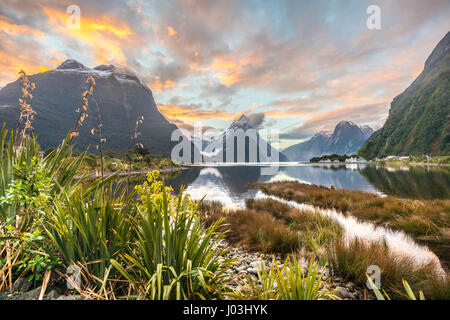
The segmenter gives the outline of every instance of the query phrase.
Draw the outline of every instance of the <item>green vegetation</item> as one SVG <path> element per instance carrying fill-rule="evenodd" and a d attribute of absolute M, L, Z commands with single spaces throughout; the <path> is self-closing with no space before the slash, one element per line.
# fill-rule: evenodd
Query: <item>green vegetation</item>
<path fill-rule="evenodd" d="M 374 133 L 360 150 L 358 154 L 366 159 L 383 158 L 390 155 L 421 155 L 426 154 L 434 156 L 448 156 L 450 152 L 450 123 L 449 119 L 450 109 L 450 51 L 446 49 L 450 41 L 450 33 L 447 33 L 429 57 L 433 56 L 432 62 L 427 60 L 424 70 L 412 84 L 392 101 L 388 118 L 382 129 Z"/>
<path fill-rule="evenodd" d="M 388 294 L 383 290 L 384 294 L 380 291 L 370 277 L 367 274 L 368 281 L 373 289 L 374 293 L 375 293 L 377 300 L 391 300 Z M 405 295 L 408 300 L 417 300 L 416 296 L 411 288 L 409 284 L 406 280 L 403 280 L 403 286 L 405 291 Z M 423 294 L 423 291 L 419 290 L 419 300 L 426 300 Z"/>
<path fill-rule="evenodd" d="M 321 290 L 327 282 L 322 280 L 325 271 L 325 267 L 319 268 L 319 264 L 314 262 L 311 258 L 307 271 L 303 270 L 295 254 L 286 258 L 284 263 L 280 268 L 273 260 L 271 268 L 267 270 L 262 260 L 258 265 L 257 270 L 257 275 L 242 279 L 243 283 L 243 290 L 235 292 L 234 297 L 242 299 L 263 300 L 312 300 L 339 299 L 330 291 L 323 291 Z"/>
<path fill-rule="evenodd" d="M 450 167 L 434 166 L 410 166 L 406 167 L 384 166 L 366 166 L 358 170 L 361 175 L 365 178 L 378 190 L 388 195 L 394 195 L 401 198 L 406 198 L 423 200 L 442 199 L 450 199 Z"/>
<path fill-rule="evenodd" d="M 394 228 L 402 230 L 416 237 L 420 237 L 427 238 L 431 237 L 443 241 L 449 241 L 448 234 L 445 230 L 450 227 L 450 200 L 418 200 L 402 199 L 391 196 L 381 197 L 375 194 L 365 192 L 341 189 L 329 188 L 321 186 L 304 184 L 297 182 L 281 182 L 277 183 L 255 184 L 253 186 L 268 194 L 274 195 L 288 200 L 292 200 L 302 203 L 306 203 L 325 208 L 334 208 L 346 214 L 349 213 L 359 218 L 384 224 Z"/>
<path fill-rule="evenodd" d="M 73 283 L 77 291 L 90 299 L 111 299 L 123 297 L 158 299 L 191 299 L 219 297 L 226 293 L 228 280 L 224 272 L 233 261 L 224 257 L 226 250 L 218 249 L 217 245 L 223 234 L 217 231 L 221 226 L 221 221 L 216 222 L 214 226 L 206 227 L 200 220 L 196 204 L 181 192 L 175 197 L 172 188 L 165 187 L 156 170 L 147 176 L 147 182 L 136 187 L 136 192 L 129 193 L 120 182 L 112 184 L 114 176 L 89 182 L 86 176 L 74 179 L 84 156 L 76 157 L 71 156 L 72 147 L 67 146 L 69 135 L 61 146 L 44 157 L 34 138 L 25 138 L 21 147 L 14 146 L 13 133 L 2 128 L 1 139 L 0 159 L 2 183 L 8 187 L 2 189 L 0 212 L 0 289 L 12 289 L 12 285 L 18 278 L 25 277 L 36 285 L 46 285 L 52 272 L 70 280 L 65 270 L 69 265 L 79 268 L 82 278 L 81 284 Z M 55 159 L 66 166 L 55 165 Z"/>
<path fill-rule="evenodd" d="M 130 242 L 128 252 L 120 255 L 122 261 L 128 266 L 124 268 L 117 260 L 112 260 L 113 264 L 132 285 L 136 287 L 138 295 L 150 299 L 201 299 L 221 297 L 227 289 L 226 285 L 230 280 L 225 271 L 233 262 L 223 257 L 227 250 L 217 248 L 218 242 L 224 235 L 216 231 L 221 227 L 221 220 L 211 226 L 205 227 L 196 211 L 196 206 L 181 190 L 178 197 L 172 196 L 170 188 L 164 188 L 158 181 L 151 186 L 156 192 L 150 194 L 147 192 L 141 193 L 148 188 L 139 188 L 138 191 L 141 195 L 138 207 L 138 214 L 133 220 L 135 235 L 131 238 L 136 240 Z M 153 178 L 149 174 L 149 181 Z"/>
<path fill-rule="evenodd" d="M 35 138 L 26 134 L 31 125 L 33 111 L 29 103 L 23 103 L 25 124 L 18 123 L 18 128 L 25 126 L 19 135 L 2 127 L 0 138 L 0 291 L 7 290 L 12 291 L 13 285 L 18 279 L 25 277 L 36 287 L 41 285 L 44 293 L 52 275 L 54 281 L 67 281 L 73 286 L 75 291 L 90 299 L 146 298 L 153 299 L 191 299 L 220 297 L 227 292 L 228 277 L 224 272 L 233 261 L 225 257 L 226 250 L 217 249 L 223 234 L 217 231 L 221 226 L 221 220 L 208 227 L 200 220 L 196 204 L 180 191 L 178 196 L 174 195 L 172 189 L 166 186 L 156 170 L 147 175 L 147 180 L 132 191 L 113 175 L 92 181 L 87 174 L 78 175 L 83 164 L 93 159 L 84 152 L 75 156 L 71 141 L 79 135 L 77 129 L 85 118 L 81 113 L 76 125 L 57 148 L 41 153 Z M 79 282 L 74 280 L 65 270 L 70 266 L 75 273 L 80 275 Z M 142 155 L 142 147 L 131 155 L 147 156 L 152 159 L 148 154 Z M 106 151 L 99 154 L 101 162 L 108 155 Z M 89 90 L 83 93 L 83 98 L 93 92 Z M 83 112 L 87 105 L 87 100 L 83 99 Z"/>
<path fill-rule="evenodd" d="M 385 159 L 387 158 L 377 160 L 377 162 L 392 164 L 403 164 L 407 165 L 408 164 L 431 164 L 446 165 L 450 164 L 450 156 L 432 156 L 432 157 L 424 155 L 416 155 L 412 156 L 409 156 L 408 159 L 404 160 L 392 159 Z"/>
<path fill-rule="evenodd" d="M 332 154 L 330 155 L 325 155 L 318 157 L 314 157 L 310 159 L 310 162 L 315 163 L 322 161 L 326 161 L 328 160 L 332 162 L 337 161 L 341 162 L 345 162 L 348 159 L 357 158 L 359 157 L 355 154 L 351 155 L 345 155 L 347 154 L 341 155 L 336 154 Z"/>
<path fill-rule="evenodd" d="M 109 260 L 116 257 L 125 247 L 131 237 L 132 227 L 127 215 L 134 209 L 128 207 L 133 193 L 127 196 L 124 191 L 113 190 L 112 186 L 103 185 L 90 190 L 83 189 L 78 193 L 71 196 L 65 195 L 62 201 L 55 201 L 52 209 L 48 210 L 43 225 L 44 229 L 62 257 L 62 259 L 67 266 L 79 263 L 86 266 L 89 273 L 103 279 L 109 267 Z"/>
<path fill-rule="evenodd" d="M 169 158 L 158 155 L 154 155 L 149 153 L 141 153 L 134 150 L 127 153 L 119 154 L 110 150 L 103 150 L 104 162 L 104 167 L 106 172 L 116 172 L 120 171 L 124 172 L 145 170 L 156 169 L 174 168 L 180 166 L 176 164 Z M 86 173 L 91 172 L 100 172 L 101 168 L 101 159 L 100 155 L 90 153 L 85 156 L 81 167 L 81 171 Z"/>
<path fill-rule="evenodd" d="M 4 288 L 8 281 L 11 288 L 13 278 L 24 276 L 30 281 L 40 281 L 45 271 L 51 270 L 60 264 L 60 260 L 55 254 L 56 252 L 45 233 L 40 226 L 41 221 L 45 218 L 45 210 L 65 194 L 71 195 L 80 187 L 83 179 L 74 179 L 83 160 L 84 154 L 77 158 L 70 157 L 71 148 L 67 148 L 68 137 L 64 140 L 59 148 L 54 150 L 44 157 L 40 154 L 38 145 L 35 138 L 23 137 L 21 146 L 15 146 L 14 133 L 10 130 L 8 138 L 8 132 L 3 125 L 0 137 L 0 273 L 0 289 Z"/>

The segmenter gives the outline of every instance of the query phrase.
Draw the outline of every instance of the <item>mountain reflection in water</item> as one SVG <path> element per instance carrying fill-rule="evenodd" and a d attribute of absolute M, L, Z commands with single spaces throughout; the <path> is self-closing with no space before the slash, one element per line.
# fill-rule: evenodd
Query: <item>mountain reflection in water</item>
<path fill-rule="evenodd" d="M 338 188 L 363 191 L 414 199 L 450 199 L 450 167 L 427 167 L 415 166 L 389 167 L 370 165 L 349 164 L 343 165 L 322 165 L 300 164 L 293 166 L 280 166 L 278 172 L 273 175 L 261 175 L 261 166 L 225 166 L 191 167 L 174 178 L 167 180 L 167 184 L 172 185 L 177 192 L 182 184 L 194 200 L 204 198 L 208 200 L 214 200 L 222 202 L 226 207 L 243 207 L 246 199 L 255 195 L 256 191 L 246 187 L 248 183 L 293 180 L 301 182 Z"/>
<path fill-rule="evenodd" d="M 202 199 L 218 201 L 228 208 L 245 208 L 245 199 L 261 197 L 261 193 L 254 189 L 246 188 L 247 184 L 257 182 L 268 182 L 292 180 L 306 183 L 338 188 L 363 191 L 414 199 L 450 199 L 450 167 L 427 167 L 413 166 L 389 167 L 370 165 L 349 164 L 343 165 L 322 165 L 300 164 L 298 165 L 280 166 L 278 172 L 273 175 L 261 175 L 261 166 L 225 166 L 191 167 L 183 171 L 175 177 L 165 181 L 177 191 L 183 185 L 192 198 L 196 200 Z M 402 232 L 390 231 L 380 227 L 372 229 L 371 224 L 357 222 L 356 219 L 348 218 L 332 213 L 345 227 L 347 233 L 367 234 L 368 238 L 382 235 L 391 240 L 390 244 L 398 251 L 402 251 L 414 256 L 417 261 L 423 261 L 428 258 L 436 259 L 436 256 L 425 247 L 420 246 Z M 443 264 L 448 265 L 448 250 L 439 245 L 437 249 L 433 247 L 433 252 L 441 252 L 440 257 Z M 443 255 L 441 251 L 445 251 Z"/>

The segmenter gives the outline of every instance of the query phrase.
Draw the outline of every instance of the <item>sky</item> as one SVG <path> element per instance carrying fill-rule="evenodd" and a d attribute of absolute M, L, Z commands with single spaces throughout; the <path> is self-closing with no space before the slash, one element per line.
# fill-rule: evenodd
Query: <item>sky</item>
<path fill-rule="evenodd" d="M 195 124 L 221 132 L 226 129 L 233 120 L 243 114 L 247 114 L 257 128 L 279 131 L 281 148 L 300 142 L 323 130 L 330 131 L 340 121 L 345 120 L 377 128 L 382 126 L 387 117 L 391 100 L 403 91 L 422 71 L 426 59 L 436 45 L 450 29 L 450 2 L 446 0 L 398 0 L 394 1 L 334 0 L 327 1 L 183 0 L 116 1 L 112 0 L 86 1 L 22 1 L 0 0 L 0 87 L 18 78 L 18 70 L 23 69 L 29 74 L 51 70 L 70 57 L 92 68 L 101 64 L 112 64 L 124 66 L 136 72 L 152 91 L 159 110 L 172 122 L 181 128 L 190 129 Z M 380 28 L 369 29 L 366 21 L 374 15 L 366 9 L 375 4 L 380 10 Z M 79 28 L 73 11 L 67 8 L 76 5 L 79 9 Z"/>

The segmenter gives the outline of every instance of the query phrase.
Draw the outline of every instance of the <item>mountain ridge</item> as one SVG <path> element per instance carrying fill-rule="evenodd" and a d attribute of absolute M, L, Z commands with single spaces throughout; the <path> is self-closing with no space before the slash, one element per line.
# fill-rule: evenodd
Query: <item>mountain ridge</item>
<path fill-rule="evenodd" d="M 171 133 L 178 127 L 170 122 L 158 111 L 151 89 L 146 86 L 137 75 L 128 69 L 112 65 L 100 65 L 90 69 L 74 59 L 68 59 L 52 70 L 34 74 L 29 76 L 30 80 L 36 84 L 31 105 L 37 113 L 33 122 L 34 131 L 38 134 L 38 141 L 44 150 L 58 145 L 70 129 L 74 126 L 77 116 L 75 110 L 82 104 L 82 92 L 87 89 L 86 79 L 89 75 L 93 76 L 96 82 L 93 93 L 99 105 L 103 124 L 103 134 L 106 139 L 105 148 L 121 152 L 126 151 L 132 147 L 132 139 L 136 120 L 139 116 L 144 115 L 144 121 L 139 128 L 140 135 L 138 140 L 153 153 L 165 155 L 169 155 L 175 142 L 171 142 Z M 21 95 L 22 84 L 19 79 L 0 89 L 0 118 L 6 122 L 8 128 L 15 129 L 19 114 L 18 100 Z M 88 146 L 93 146 L 97 145 L 96 137 L 90 134 L 90 130 L 96 126 L 95 111 L 90 97 L 89 99 L 88 116 L 79 131 L 79 136 L 74 140 L 77 149 L 84 149 Z"/>
<path fill-rule="evenodd" d="M 225 132 L 216 137 L 209 143 L 207 145 L 202 152 L 204 160 L 207 162 L 229 162 L 227 158 L 227 152 L 234 152 L 234 159 L 230 162 L 252 162 L 250 157 L 251 143 L 254 144 L 256 152 L 256 162 L 265 162 L 267 161 L 262 161 L 265 155 L 271 157 L 275 151 L 278 155 L 278 161 L 283 162 L 287 161 L 287 159 L 282 153 L 261 137 L 257 131 L 257 128 L 252 127 L 247 116 L 244 114 L 232 122 Z M 228 146 L 226 142 L 231 136 L 236 136 L 236 142 L 233 150 Z M 239 139 L 244 139 L 245 143 L 244 148 L 244 154 L 240 154 L 237 146 Z M 256 133 L 255 137 L 245 137 L 246 131 L 250 129 L 254 129 Z M 263 155 L 259 150 L 260 146 L 266 144 L 267 144 L 267 152 Z M 240 159 L 244 161 L 239 161 Z"/>
<path fill-rule="evenodd" d="M 360 156 L 370 159 L 377 157 L 381 158 L 391 155 L 450 155 L 450 34 L 450 30 L 439 42 L 425 61 L 424 68 L 420 75 L 401 93 L 392 100 L 388 118 L 383 127 L 372 136 L 359 151 Z"/>
<path fill-rule="evenodd" d="M 285 149 L 281 152 L 291 161 L 309 161 L 311 158 L 328 154 L 351 154 L 356 153 L 363 144 L 370 136 L 373 132 L 373 129 L 367 125 L 359 126 L 350 121 L 343 120 L 338 123 L 332 132 L 322 131 L 316 134 L 308 140 L 298 144 L 296 144 Z"/>

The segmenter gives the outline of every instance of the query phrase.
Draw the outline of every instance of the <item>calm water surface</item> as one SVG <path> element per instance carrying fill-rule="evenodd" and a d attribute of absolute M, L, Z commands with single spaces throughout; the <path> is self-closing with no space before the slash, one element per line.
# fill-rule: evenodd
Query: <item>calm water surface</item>
<path fill-rule="evenodd" d="M 203 198 L 220 202 L 227 208 L 245 208 L 245 199 L 267 197 L 258 190 L 246 188 L 246 184 L 257 182 L 268 182 L 292 180 L 324 186 L 377 193 L 381 195 L 392 195 L 404 198 L 419 199 L 450 199 L 450 167 L 402 166 L 385 166 L 361 164 L 329 165 L 297 164 L 280 166 L 278 171 L 271 175 L 261 175 L 261 166 L 243 166 L 233 165 L 225 166 L 191 167 L 172 178 L 166 179 L 166 183 L 172 185 L 177 192 L 182 184 L 192 198 L 196 200 Z M 393 251 L 399 253 L 413 257 L 419 264 L 431 260 L 437 260 L 437 253 L 443 266 L 450 267 L 450 249 L 447 244 L 427 245 L 420 244 L 401 231 L 395 231 L 375 225 L 369 222 L 363 222 L 350 216 L 345 216 L 333 210 L 320 210 L 325 214 L 337 220 L 344 228 L 347 238 L 360 237 L 368 240 L 372 240 L 384 238 Z M 299 204 L 291 203 L 294 207 Z"/>
<path fill-rule="evenodd" d="M 272 175 L 261 175 L 261 166 L 241 166 L 191 167 L 173 178 L 165 181 L 177 190 L 184 185 L 191 197 L 197 199 L 216 200 L 229 207 L 244 207 L 246 198 L 255 197 L 257 190 L 246 188 L 246 184 L 257 182 L 267 182 L 291 180 L 330 187 L 364 191 L 387 195 L 393 195 L 404 198 L 423 199 L 450 199 L 450 167 L 403 166 L 389 167 L 370 165 L 357 164 L 337 165 L 324 165 L 298 164 L 296 165 L 280 166 L 278 172 Z"/>

